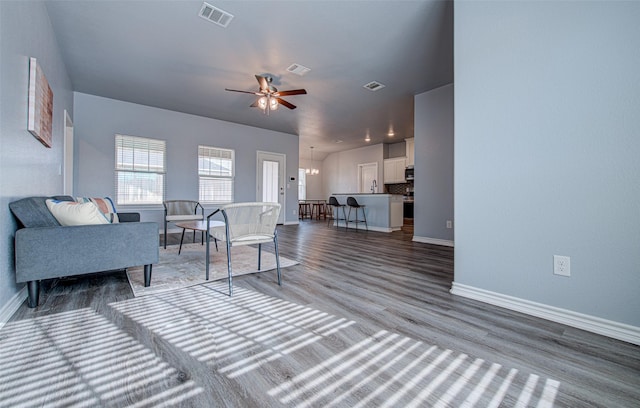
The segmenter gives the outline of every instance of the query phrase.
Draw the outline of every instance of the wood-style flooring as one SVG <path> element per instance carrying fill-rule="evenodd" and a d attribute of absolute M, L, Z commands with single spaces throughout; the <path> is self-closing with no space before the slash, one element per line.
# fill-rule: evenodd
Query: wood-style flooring
<path fill-rule="evenodd" d="M 453 276 L 453 248 L 411 242 L 410 232 L 382 233 L 337 229 L 319 221 L 303 220 L 300 225 L 278 226 L 281 254 L 301 263 L 283 270 L 283 287 L 277 285 L 274 271 L 234 278 L 234 297 L 225 296 L 226 281 L 193 287 L 158 295 L 133 298 L 125 273 L 121 271 L 51 281 L 44 285 L 39 308 L 30 310 L 24 304 L 0 331 L 0 407 L 129 407 L 179 406 L 184 407 L 517 407 L 640 407 L 640 347 L 537 318 L 449 294 Z M 169 244 L 177 244 L 179 235 L 170 235 Z"/>

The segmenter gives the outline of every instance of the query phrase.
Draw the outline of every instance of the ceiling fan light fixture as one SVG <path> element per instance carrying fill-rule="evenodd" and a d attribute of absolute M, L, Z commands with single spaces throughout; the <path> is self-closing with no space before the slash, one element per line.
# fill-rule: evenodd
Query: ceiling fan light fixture
<path fill-rule="evenodd" d="M 272 97 L 273 98 L 269 98 L 269 109 L 272 110 L 277 110 L 278 108 L 278 101 L 277 99 Z"/>
<path fill-rule="evenodd" d="M 268 105 L 267 102 L 267 97 L 265 96 L 263 96 L 258 99 L 258 107 L 263 110 L 265 110 L 266 109 Z"/>

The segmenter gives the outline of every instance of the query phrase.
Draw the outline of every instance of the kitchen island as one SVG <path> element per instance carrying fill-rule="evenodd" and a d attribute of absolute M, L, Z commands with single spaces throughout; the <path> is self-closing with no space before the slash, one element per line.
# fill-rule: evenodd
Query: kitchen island
<path fill-rule="evenodd" d="M 365 213 L 369 230 L 384 232 L 390 232 L 400 230 L 403 224 L 403 195 L 377 193 L 373 194 L 369 193 L 334 193 L 333 196 L 337 199 L 339 203 L 345 205 L 345 211 L 348 216 L 349 210 L 347 203 L 347 197 L 353 196 L 360 205 L 365 205 Z M 351 210 L 351 219 L 355 219 L 355 210 Z M 364 224 L 359 222 L 358 229 L 364 229 Z M 349 228 L 355 228 L 355 223 L 349 223 Z M 344 221 L 340 221 L 340 227 L 344 227 Z"/>

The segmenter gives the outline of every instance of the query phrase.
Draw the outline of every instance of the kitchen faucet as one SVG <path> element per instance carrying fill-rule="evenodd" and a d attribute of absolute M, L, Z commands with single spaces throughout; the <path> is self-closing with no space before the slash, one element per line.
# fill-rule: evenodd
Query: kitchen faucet
<path fill-rule="evenodd" d="M 371 188 L 371 192 L 372 194 L 376 192 L 377 184 L 376 180 L 374 179 L 372 182 Z"/>

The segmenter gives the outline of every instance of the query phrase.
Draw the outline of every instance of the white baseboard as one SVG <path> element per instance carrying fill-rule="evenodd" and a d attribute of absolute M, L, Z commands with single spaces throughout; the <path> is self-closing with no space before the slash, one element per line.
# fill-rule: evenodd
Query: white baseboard
<path fill-rule="evenodd" d="M 412 240 L 415 242 L 425 243 L 430 244 L 439 245 L 443 246 L 454 247 L 454 241 L 450 240 L 447 240 L 432 238 L 417 236 L 414 235 Z"/>
<path fill-rule="evenodd" d="M 571 311 L 494 292 L 454 282 L 449 293 L 472 299 L 524 313 L 577 328 L 634 344 L 640 345 L 640 327 L 633 326 Z"/>
<path fill-rule="evenodd" d="M 401 230 L 401 227 L 390 228 L 384 227 L 372 226 L 368 226 L 369 231 L 383 232 L 388 233 Z M 363 230 L 363 231 L 367 230 L 367 228 L 362 224 L 358 225 L 358 230 Z M 349 224 L 348 228 L 354 230 L 356 229 L 355 224 Z M 339 227 L 337 228 L 345 228 L 344 223 L 341 223 Z M 336 227 L 336 223 L 335 220 L 332 224 L 333 227 Z"/>
<path fill-rule="evenodd" d="M 285 221 L 283 225 L 299 225 L 299 221 Z"/>
<path fill-rule="evenodd" d="M 22 289 L 15 294 L 4 306 L 0 311 L 0 329 L 6 324 L 13 315 L 20 307 L 27 297 L 27 289 L 26 284 Z"/>

